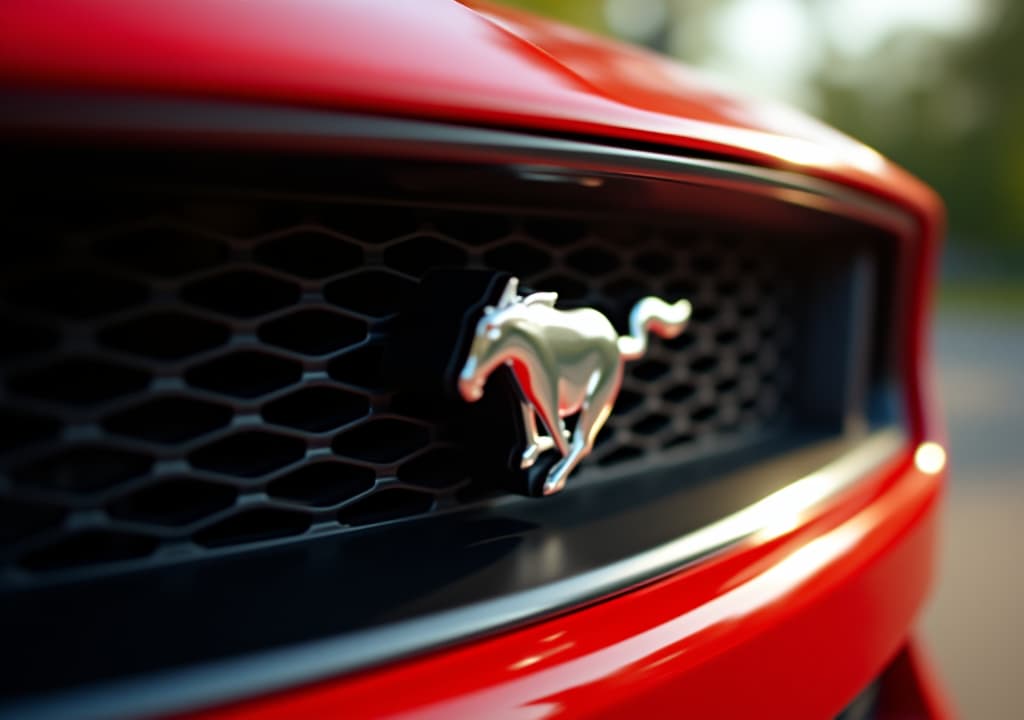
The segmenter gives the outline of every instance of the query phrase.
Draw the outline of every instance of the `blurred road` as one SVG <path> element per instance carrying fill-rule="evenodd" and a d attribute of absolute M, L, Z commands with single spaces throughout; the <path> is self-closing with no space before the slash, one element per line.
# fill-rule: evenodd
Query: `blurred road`
<path fill-rule="evenodd" d="M 983 720 L 1024 717 L 1024 500 L 1024 320 L 986 318 L 972 315 L 942 314 L 935 334 L 938 381 L 949 421 L 951 448 L 951 482 L 945 510 L 938 589 L 924 617 L 925 635 L 963 718 Z"/>

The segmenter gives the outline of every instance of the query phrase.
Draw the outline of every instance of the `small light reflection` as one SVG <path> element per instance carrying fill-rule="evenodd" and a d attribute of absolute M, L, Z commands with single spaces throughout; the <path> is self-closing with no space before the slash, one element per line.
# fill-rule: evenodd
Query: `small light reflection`
<path fill-rule="evenodd" d="M 645 665 L 642 670 L 646 672 L 649 672 L 664 664 L 671 663 L 684 654 L 685 650 L 678 650 L 658 659 L 653 661 Z"/>
<path fill-rule="evenodd" d="M 849 551 L 864 534 L 864 522 L 856 520 L 827 534 L 817 538 L 797 550 L 785 559 L 748 583 L 745 590 L 755 594 L 761 604 L 784 597 L 833 562 L 844 553 Z M 729 594 L 719 598 L 725 604 L 729 603 Z"/>
<path fill-rule="evenodd" d="M 799 482 L 783 489 L 763 501 L 763 527 L 757 534 L 762 541 L 767 541 L 786 534 L 797 528 L 803 523 L 806 512 L 827 497 L 830 482 Z M 824 469 L 810 477 L 820 477 L 824 479 L 828 471 Z"/>
<path fill-rule="evenodd" d="M 926 474 L 933 475 L 940 473 L 944 468 L 947 460 L 947 456 L 943 447 L 937 443 L 933 442 L 925 442 L 918 446 L 914 456 L 914 461 L 917 468 L 922 472 Z"/>
<path fill-rule="evenodd" d="M 522 179 L 536 182 L 566 184 L 575 184 L 587 188 L 598 188 L 604 186 L 604 179 L 596 176 L 579 176 L 569 173 L 554 172 L 541 169 L 521 168 L 518 172 L 518 176 Z"/>
<path fill-rule="evenodd" d="M 810 141 L 792 138 L 770 136 L 763 138 L 763 145 L 780 159 L 793 164 L 824 167 L 836 165 L 838 160 L 836 154 L 829 149 Z"/>
<path fill-rule="evenodd" d="M 779 517 L 770 519 L 762 530 L 758 533 L 758 537 L 763 541 L 769 541 L 787 534 L 798 528 L 802 523 L 802 514 L 798 513 L 781 514 Z"/>
<path fill-rule="evenodd" d="M 849 154 L 850 163 L 859 168 L 869 172 L 879 172 L 885 168 L 886 160 L 882 155 L 872 148 L 861 144 L 857 144 L 850 149 Z"/>
<path fill-rule="evenodd" d="M 543 576 L 548 577 L 558 577 L 567 565 L 566 548 L 561 538 L 557 536 L 550 536 L 545 539 L 537 554 L 536 560 Z"/>
<path fill-rule="evenodd" d="M 546 659 L 570 649 L 576 644 L 570 641 L 535 654 L 527 656 L 509 666 L 509 670 L 518 671 L 536 664 Z"/>
<path fill-rule="evenodd" d="M 526 551 L 517 555 L 515 559 L 515 577 L 519 583 L 534 584 L 548 582 L 563 575 L 566 568 L 572 566 L 571 560 L 567 555 L 567 550 L 563 539 L 556 535 L 547 535 L 539 538 L 527 538 Z"/>
<path fill-rule="evenodd" d="M 509 669 L 514 671 L 522 669 L 538 663 L 544 657 L 541 655 L 532 655 L 524 658 L 509 666 Z"/>

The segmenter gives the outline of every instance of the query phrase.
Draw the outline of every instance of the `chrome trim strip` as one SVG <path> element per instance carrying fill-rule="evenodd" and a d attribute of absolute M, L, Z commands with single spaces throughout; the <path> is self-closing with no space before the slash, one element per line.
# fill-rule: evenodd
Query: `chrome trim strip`
<path fill-rule="evenodd" d="M 804 515 L 854 485 L 858 480 L 888 463 L 909 446 L 904 431 L 892 427 L 869 435 L 858 447 L 816 471 L 748 507 L 692 533 L 624 561 L 520 593 L 382 627 L 239 658 L 154 674 L 147 677 L 15 703 L 4 707 L 0 716 L 27 720 L 64 717 L 70 707 L 77 718 L 121 717 L 179 712 L 281 690 L 476 637 L 512 626 L 553 610 L 564 610 L 592 598 L 610 594 L 677 570 L 760 533 L 795 525 Z"/>

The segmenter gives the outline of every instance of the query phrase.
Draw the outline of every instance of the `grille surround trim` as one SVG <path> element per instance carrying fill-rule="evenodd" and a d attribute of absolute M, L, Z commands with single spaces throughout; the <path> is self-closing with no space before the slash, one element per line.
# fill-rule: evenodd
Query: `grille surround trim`
<path fill-rule="evenodd" d="M 349 434 L 359 441 L 374 424 L 402 421 L 401 427 L 411 432 L 435 426 L 432 420 L 402 411 L 396 404 L 403 396 L 390 397 L 395 387 L 376 388 L 373 383 L 334 369 L 373 347 L 385 333 L 371 308 L 365 313 L 351 306 L 351 298 L 331 298 L 333 287 L 353 292 L 346 278 L 365 278 L 374 273 L 400 278 L 409 276 L 379 265 L 379 259 L 313 280 L 301 280 L 276 269 L 252 263 L 250 255 L 297 232 L 293 222 L 286 230 L 236 237 L 226 232 L 218 235 L 216 227 L 196 231 L 194 246 L 201 250 L 196 259 L 202 262 L 173 267 L 175 278 L 166 278 L 157 263 L 133 248 L 126 260 L 143 266 L 142 275 L 123 273 L 141 284 L 154 272 L 162 277 L 149 293 L 158 298 L 152 305 L 127 308 L 111 313 L 105 321 L 93 317 L 85 327 L 88 333 L 102 327 L 97 336 L 104 353 L 87 345 L 79 365 L 95 355 L 96 362 L 132 363 L 132 368 L 156 378 L 145 395 L 128 388 L 124 397 L 106 397 L 97 407 L 109 419 L 138 407 L 150 408 L 157 398 L 149 395 L 161 392 L 166 399 L 180 393 L 183 400 L 229 408 L 235 414 L 228 424 L 212 422 L 214 429 L 182 440 L 175 449 L 135 434 L 118 433 L 107 441 L 113 451 L 149 453 L 158 463 L 155 474 L 161 482 L 172 474 L 170 465 L 188 461 L 194 478 L 226 483 L 251 492 L 313 460 L 313 454 L 330 449 L 347 461 L 377 465 L 380 490 L 393 482 L 399 464 L 429 450 L 424 444 L 409 448 L 400 458 L 366 457 L 350 448 Z M 572 274 L 587 283 L 584 295 L 565 298 L 570 306 L 593 304 L 623 310 L 631 304 L 625 291 L 611 291 L 612 285 L 632 282 L 642 295 L 649 293 L 643 270 L 626 270 L 633 252 L 628 249 L 631 241 L 673 260 L 677 270 L 657 273 L 650 284 L 660 284 L 663 293 L 690 295 L 688 290 L 671 289 L 691 285 L 697 302 L 694 328 L 676 340 L 652 343 L 648 358 L 630 367 L 624 382 L 624 394 L 646 399 L 646 406 L 636 409 L 618 408 L 605 430 L 614 441 L 625 445 L 598 446 L 593 461 L 580 470 L 588 477 L 577 477 L 574 483 L 640 469 L 641 460 L 655 460 L 664 465 L 675 461 L 679 444 L 693 446 L 693 438 L 708 439 L 709 428 L 726 423 L 715 418 L 717 397 L 731 398 L 730 413 L 738 415 L 742 391 L 735 388 L 740 378 L 764 384 L 777 383 L 774 366 L 766 369 L 759 361 L 779 356 L 794 341 L 767 338 L 761 332 L 791 330 L 793 318 L 787 313 L 780 326 L 778 304 L 783 299 L 770 290 L 752 290 L 754 300 L 743 300 L 741 286 L 778 283 L 775 268 L 793 257 L 794 244 L 783 257 L 776 251 L 763 253 L 756 240 L 723 236 L 715 229 L 675 237 L 660 234 L 680 231 L 661 228 L 657 220 L 648 228 L 642 219 L 629 215 L 616 221 L 626 229 L 605 228 L 604 214 L 594 216 L 589 206 L 572 220 L 587 232 L 574 238 L 550 240 L 550 230 L 523 229 L 489 237 L 473 246 L 472 233 L 432 231 L 431 237 L 443 238 L 479 265 L 498 249 L 530 249 L 552 263 L 540 273 L 547 278 Z M 350 423 L 332 423 L 327 430 L 274 421 L 276 404 L 294 399 L 305 390 L 321 384 L 340 393 L 352 391 L 372 395 L 372 415 L 355 412 Z M 263 331 L 310 315 L 317 312 L 346 325 L 348 336 L 326 350 L 289 348 L 263 337 Z M 254 311 L 244 298 L 231 300 L 232 306 L 223 314 L 223 293 L 213 292 L 197 301 L 187 292 L 198 284 L 242 276 L 259 279 L 259 288 L 269 281 L 288 286 L 289 297 L 276 302 L 266 302 Z M 140 339 L 120 330 L 125 327 L 143 327 L 166 318 L 197 323 L 217 329 L 217 336 L 206 339 L 197 331 L 179 351 L 180 341 L 166 341 L 154 348 L 152 339 Z M 186 219 L 161 220 L 159 215 L 154 220 L 117 224 L 98 232 L 85 232 L 79 239 L 78 253 L 98 242 L 102 250 L 114 239 L 113 246 L 122 247 L 126 236 L 144 242 L 148 236 L 134 236 L 140 227 L 172 227 L 180 237 L 189 224 Z M 98 572 L 113 572 L 143 568 L 145 563 L 133 557 L 124 558 L 121 567 L 70 567 L 59 570 L 60 578 L 24 577 L 8 571 L 9 583 L 69 581 Z M 497 221 L 506 222 L 523 212 L 527 225 L 535 213 L 508 208 L 500 215 L 437 215 L 429 203 L 426 217 L 440 224 L 469 217 L 486 229 Z M 369 256 L 378 246 L 385 256 L 397 248 L 410 247 L 411 238 L 423 236 L 422 223 L 417 230 L 372 242 L 348 236 L 348 245 L 358 242 Z M 155 564 L 189 559 L 180 545 L 183 533 L 162 528 L 150 534 L 178 544 L 167 553 L 162 546 L 152 558 Z M 282 510 L 303 510 L 299 504 L 290 507 L 273 496 L 239 498 L 240 503 L 259 502 Z M 751 362 L 743 361 L 740 329 L 754 331 L 756 353 L 751 352 Z M 730 339 L 722 340 L 716 315 L 729 307 L 734 319 L 726 325 L 735 328 Z M 280 452 L 258 441 L 251 423 L 259 420 L 259 410 L 272 434 L 265 436 Z M 586 274 L 599 272 L 597 266 L 617 259 L 623 263 L 621 270 L 592 279 Z M 295 537 L 269 535 L 279 542 L 301 539 L 326 528 L 307 526 L 301 533 L 295 523 Z M 126 257 L 118 253 L 104 260 L 112 265 L 88 265 L 114 274 Z M 502 166 L 512 177 L 501 180 L 515 188 L 520 187 L 521 168 Z M 60 413 L 60 396 L 49 406 L 36 396 L 35 407 Z M 242 463 L 230 459 L 258 454 L 268 455 L 267 463 L 253 461 Z M 651 401 L 678 391 L 671 408 Z M 420 487 L 438 501 L 433 507 L 452 507 L 443 497 Z M 145 531 L 145 525 L 131 526 L 119 519 L 120 530 Z M 307 514 L 318 514 L 313 523 L 325 521 L 327 512 L 306 508 Z M 309 229 L 319 226 L 299 223 L 300 237 L 310 238 Z M 337 516 L 343 526 L 361 526 L 363 522 L 347 522 L 347 512 Z M 202 521 L 210 524 L 228 520 L 221 513 Z M 733 368 L 719 372 L 715 366 L 726 359 Z M 636 189 L 639 181 L 628 175 L 626 188 Z M 214 202 L 224 194 L 223 187 L 212 189 Z M 375 204 L 369 217 L 380 219 L 380 206 Z M 321 228 L 315 237 L 338 239 Z M 431 432 L 432 449 L 444 440 Z M 755 308 L 755 313 L 747 318 L 744 302 Z M 782 276 L 782 285 L 792 281 L 792 272 Z M 732 377 L 728 388 L 721 384 L 720 377 Z M 763 262 L 768 273 L 764 278 L 757 266 Z M 248 201 L 252 192 L 245 184 L 243 197 Z M 538 289 L 547 287 L 542 278 L 536 278 Z M 189 526 L 185 532 L 202 531 L 206 528 Z M 75 359 L 59 355 L 62 365 Z M 731 269 L 715 269 L 718 263 L 726 263 Z M 99 203 L 109 202 L 108 195 L 99 195 Z M 718 251 L 719 240 L 731 250 Z M 93 494 L 98 503 L 110 498 Z M 736 430 L 738 416 L 728 421 Z M 192 542 L 196 550 L 208 544 Z M 632 226 L 639 221 L 643 235 Z M 661 411 L 672 412 L 673 418 L 657 413 Z M 352 497 L 354 507 L 363 499 Z M 176 187 L 170 179 L 167 186 L 173 191 Z M 141 205 L 150 208 L 145 195 Z M 723 283 L 732 283 L 732 289 L 725 289 Z M 48 537 L 40 542 L 57 543 Z M 226 286 L 235 288 L 234 278 Z M 743 412 L 755 411 L 753 404 Z M 126 196 L 129 207 L 134 197 Z M 138 489 L 133 479 L 130 490 Z M 209 198 L 199 192 L 200 201 Z M 193 300 L 206 310 L 195 308 Z M 160 338 L 160 331 L 149 334 Z M 351 205 L 336 205 L 343 210 Z"/>

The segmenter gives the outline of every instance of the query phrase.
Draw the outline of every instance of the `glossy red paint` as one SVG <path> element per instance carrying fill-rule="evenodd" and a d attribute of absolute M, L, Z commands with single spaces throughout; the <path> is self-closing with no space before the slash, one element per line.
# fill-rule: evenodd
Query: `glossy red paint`
<path fill-rule="evenodd" d="M 820 718 L 833 716 L 904 647 L 930 580 L 940 478 L 922 474 L 911 465 L 912 448 L 924 440 L 944 440 L 928 389 L 927 322 L 942 213 L 932 191 L 870 149 L 798 113 L 722 93 L 693 72 L 652 54 L 505 9 L 474 3 L 474 8 L 447 0 L 288 0 L 178 0 L 173 3 L 141 3 L 136 0 L 8 0 L 0 6 L 0 85 L 14 91 L 139 94 L 210 98 L 444 120 L 452 123 L 591 137 L 608 143 L 656 145 L 665 151 L 712 153 L 755 164 L 792 169 L 859 188 L 907 210 L 919 223 L 910 276 L 914 298 L 904 317 L 911 437 L 903 457 L 786 531 L 760 538 L 640 588 L 544 622 L 360 674 L 204 713 L 209 720 L 350 716 L 530 718 L 651 716 Z M 944 718 L 950 712 L 933 691 L 923 715 Z"/>
<path fill-rule="evenodd" d="M 927 188 L 861 144 L 801 114 L 762 102 L 750 102 L 715 88 L 696 73 L 653 54 L 587 35 L 565 26 L 480 3 L 476 9 L 448 0 L 350 0 L 341 3 L 318 0 L 178 0 L 173 3 L 140 3 L 133 0 L 7 0 L 0 9 L 0 84 L 41 90 L 46 88 L 207 96 L 436 118 L 462 122 L 607 137 L 726 154 L 765 164 L 798 167 L 824 176 L 837 177 L 931 213 L 938 203 Z"/>

